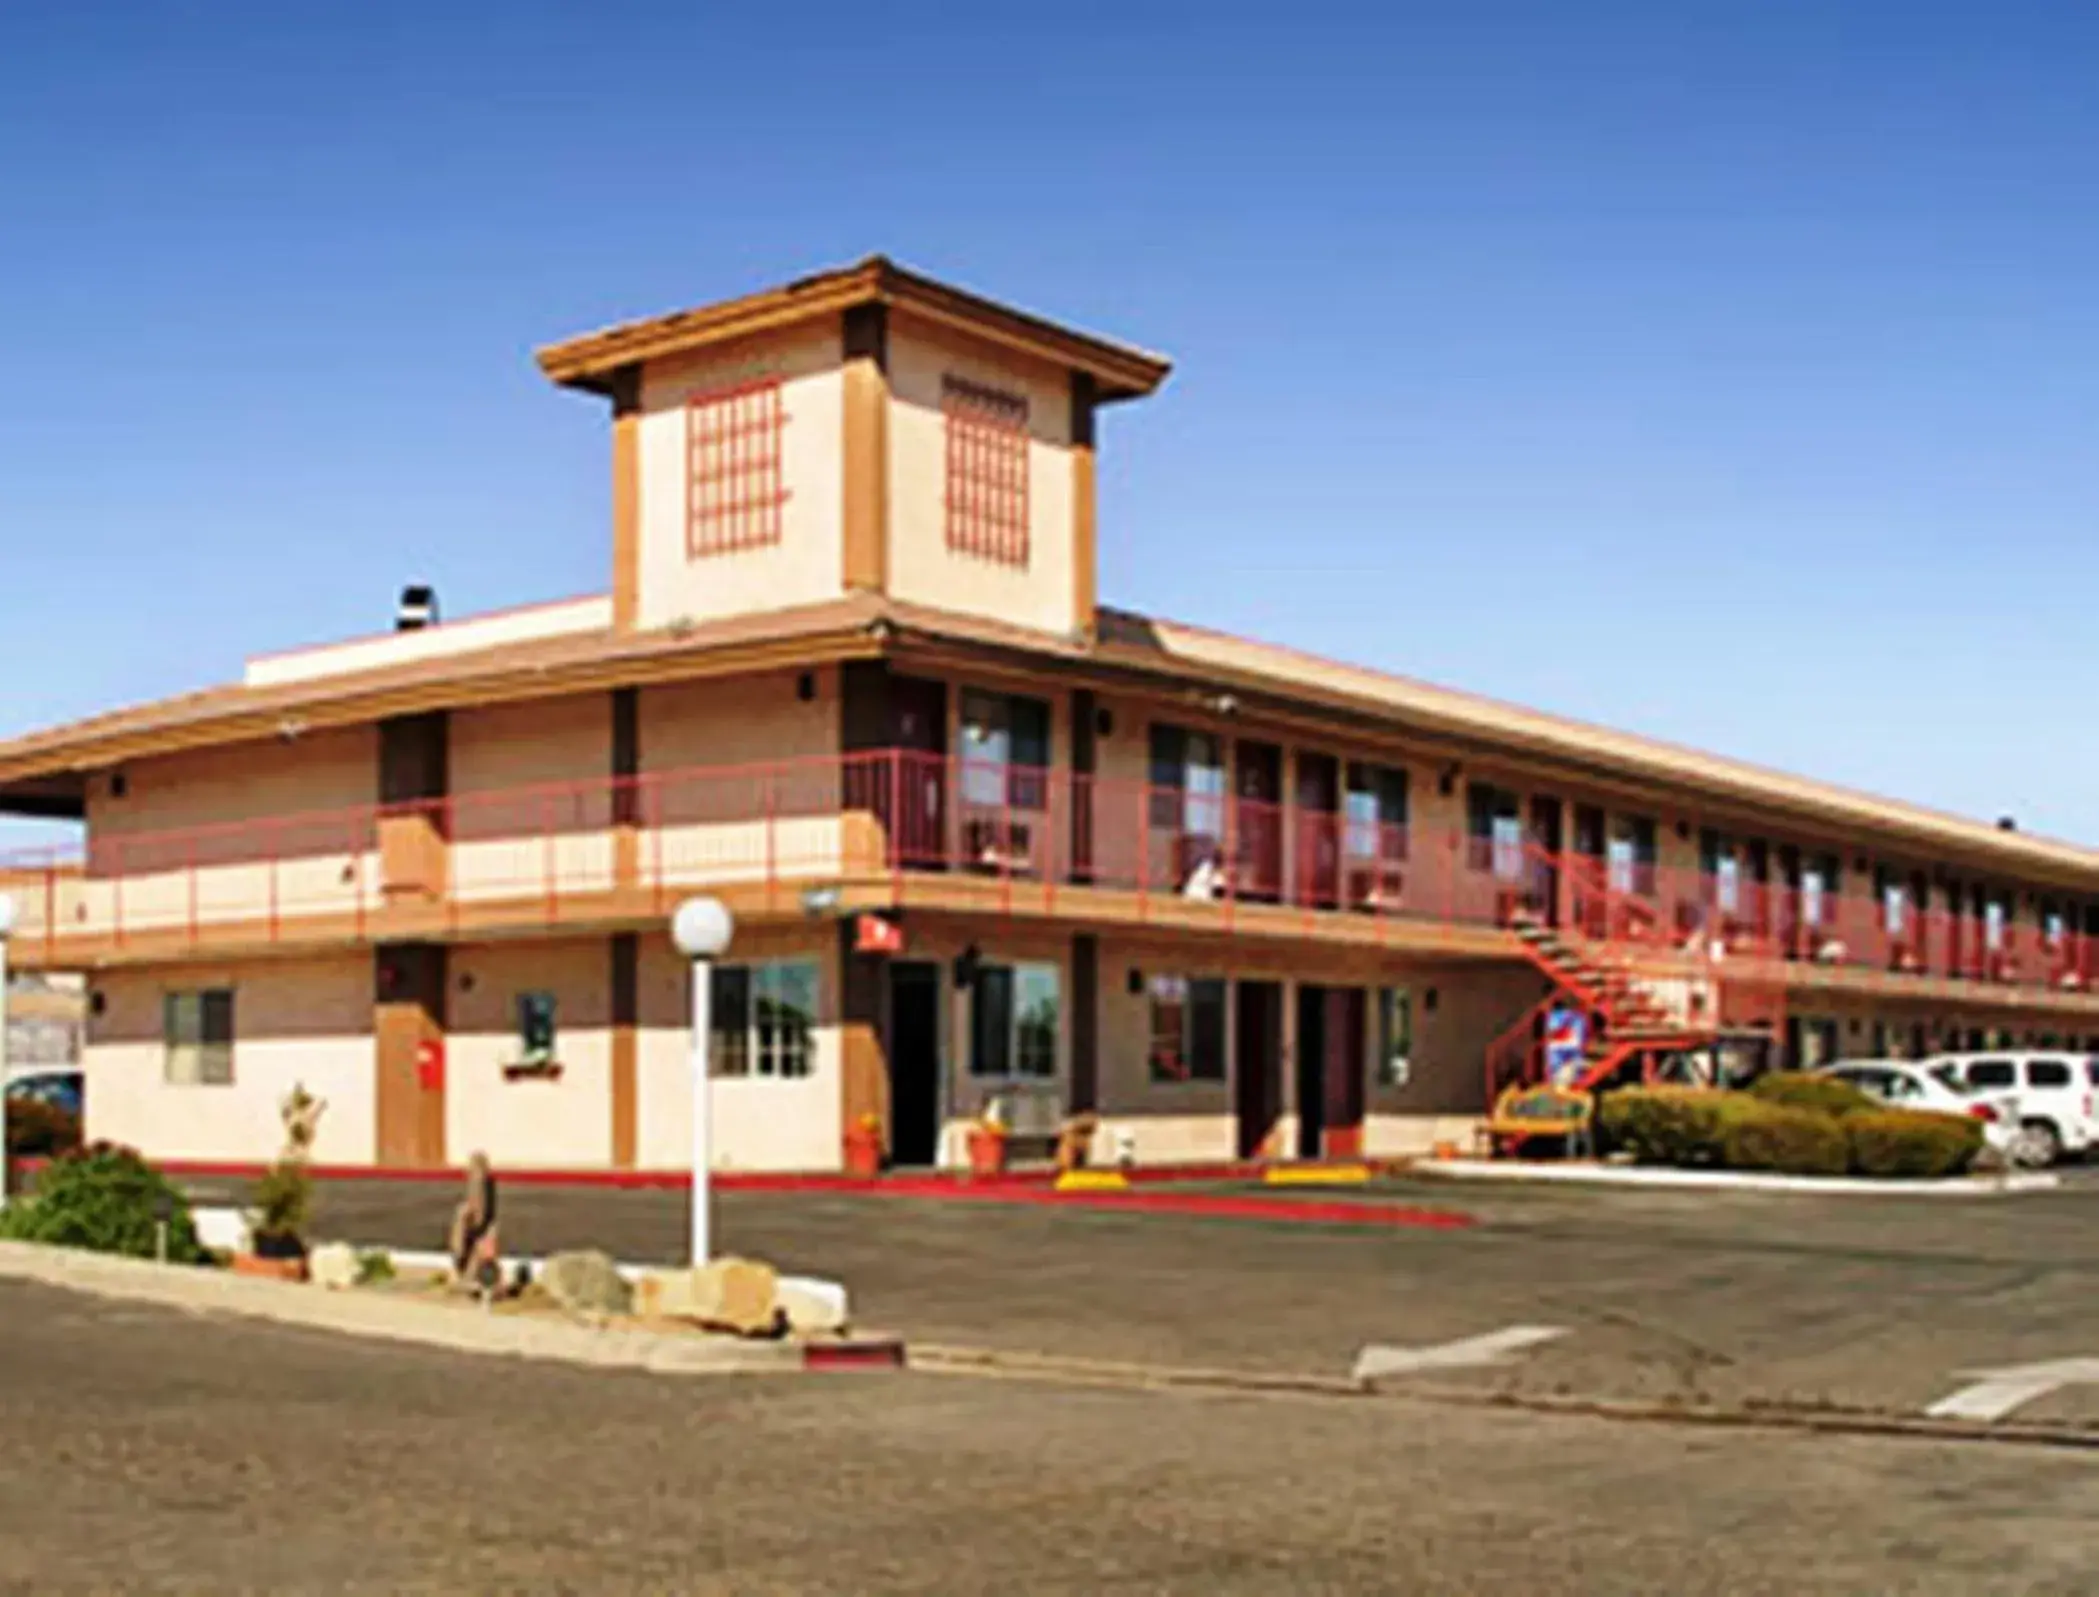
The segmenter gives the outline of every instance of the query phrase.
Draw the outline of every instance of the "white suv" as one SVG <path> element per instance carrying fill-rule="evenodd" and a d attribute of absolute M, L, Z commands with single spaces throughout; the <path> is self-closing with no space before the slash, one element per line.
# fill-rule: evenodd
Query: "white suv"
<path fill-rule="evenodd" d="M 2099 1063 L 2084 1054 L 2007 1050 L 1937 1055 L 1925 1063 L 1950 1066 L 1971 1092 L 2013 1091 L 2018 1094 L 2023 1125 L 2053 1158 L 2084 1155 L 2099 1134 Z"/>

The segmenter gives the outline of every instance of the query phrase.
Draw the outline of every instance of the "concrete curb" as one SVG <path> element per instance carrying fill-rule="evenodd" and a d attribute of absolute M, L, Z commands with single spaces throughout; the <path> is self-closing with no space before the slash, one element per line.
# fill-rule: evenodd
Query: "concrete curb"
<path fill-rule="evenodd" d="M 0 1242 L 0 1278 L 20 1279 L 108 1298 L 151 1303 L 199 1314 L 226 1314 L 365 1338 L 401 1342 L 462 1352 L 678 1375 L 780 1373 L 852 1363 L 902 1363 L 901 1347 L 865 1342 L 828 1347 L 792 1342 L 747 1342 L 553 1323 L 344 1291 L 240 1277 L 215 1269 L 164 1266 L 145 1261 L 26 1243 Z M 890 1358 L 840 1359 L 839 1353 L 894 1348 Z"/>
<path fill-rule="evenodd" d="M 1989 1197 L 2055 1190 L 2062 1185 L 2060 1176 L 2043 1173 L 1928 1179 L 1883 1179 L 1808 1176 L 1650 1167 L 1445 1160 L 1420 1162 L 1410 1168 L 1409 1174 L 1452 1180 L 1525 1182 L 1537 1184 L 1586 1185 L 1660 1189 L 1902 1197 Z"/>

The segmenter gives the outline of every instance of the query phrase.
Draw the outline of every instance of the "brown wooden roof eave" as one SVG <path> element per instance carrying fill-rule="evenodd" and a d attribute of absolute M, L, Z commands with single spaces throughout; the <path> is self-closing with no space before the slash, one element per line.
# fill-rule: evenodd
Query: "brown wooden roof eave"
<path fill-rule="evenodd" d="M 603 395 L 610 391 L 614 373 L 625 367 L 837 314 L 856 305 L 877 303 L 894 306 L 1094 377 L 1102 401 L 1140 397 L 1157 389 L 1172 369 L 1164 357 L 1073 329 L 903 268 L 876 255 L 852 266 L 818 273 L 781 286 L 715 304 L 629 322 L 542 347 L 535 356 L 544 374 L 557 384 Z"/>
<path fill-rule="evenodd" d="M 767 624 L 720 623 L 627 636 L 604 632 L 549 639 L 268 688 L 222 687 L 52 728 L 0 746 L 0 796 L 48 778 L 64 778 L 148 755 L 243 742 L 439 709 L 869 657 L 881 653 L 880 604 L 849 598 L 808 607 L 798 614 L 763 618 Z"/>

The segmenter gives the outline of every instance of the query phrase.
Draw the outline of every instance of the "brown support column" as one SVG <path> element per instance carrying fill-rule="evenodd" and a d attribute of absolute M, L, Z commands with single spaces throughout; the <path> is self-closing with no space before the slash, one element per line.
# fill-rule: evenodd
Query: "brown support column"
<path fill-rule="evenodd" d="M 391 944 L 374 949 L 375 1126 L 377 1163 L 386 1167 L 431 1168 L 445 1164 L 447 957 L 442 944 Z"/>
<path fill-rule="evenodd" d="M 612 380 L 612 439 L 613 625 L 616 630 L 632 630 L 638 619 L 640 577 L 641 510 L 639 437 L 641 374 L 639 366 L 629 365 L 615 373 Z"/>
<path fill-rule="evenodd" d="M 1098 1107 L 1099 1026 L 1099 940 L 1095 934 L 1081 932 L 1073 936 L 1072 952 L 1070 1112 L 1075 1115 L 1094 1112 Z"/>
<path fill-rule="evenodd" d="M 611 776 L 613 780 L 612 812 L 615 889 L 623 891 L 640 885 L 640 826 L 643 821 L 641 794 L 637 781 L 639 766 L 638 688 L 628 686 L 612 691 Z"/>
<path fill-rule="evenodd" d="M 1089 640 L 1096 632 L 1097 592 L 1097 497 L 1095 456 L 1096 384 L 1091 374 L 1073 372 L 1071 379 L 1071 428 L 1073 463 L 1073 536 L 1075 629 Z"/>
<path fill-rule="evenodd" d="M 638 938 L 634 932 L 614 933 L 609 945 L 611 1107 L 612 1155 L 614 1167 L 628 1169 L 636 1165 L 638 1136 Z"/>
<path fill-rule="evenodd" d="M 839 974 L 843 1125 L 849 1129 L 865 1114 L 876 1114 L 882 1124 L 885 1150 L 891 1146 L 892 1131 L 882 1013 L 885 965 L 881 959 L 854 953 L 854 927 L 851 917 L 837 922 L 836 956 Z M 843 1146 L 837 1152 L 842 1166 Z"/>
<path fill-rule="evenodd" d="M 888 573 L 888 476 L 887 427 L 889 392 L 886 306 L 871 304 L 851 308 L 843 314 L 844 384 L 842 449 L 844 585 L 851 591 L 885 592 Z"/>

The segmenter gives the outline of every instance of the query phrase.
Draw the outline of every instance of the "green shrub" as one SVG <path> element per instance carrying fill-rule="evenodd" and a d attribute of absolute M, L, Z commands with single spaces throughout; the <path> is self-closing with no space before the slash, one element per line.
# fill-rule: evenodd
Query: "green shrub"
<path fill-rule="evenodd" d="M 170 1261 L 197 1262 L 200 1250 L 188 1204 L 180 1192 L 134 1150 L 107 1143 L 98 1143 L 51 1161 L 38 1176 L 36 1195 L 0 1211 L 0 1238 L 149 1258 L 156 1255 L 156 1200 L 164 1200 L 168 1214 L 167 1248 Z"/>
<path fill-rule="evenodd" d="M 1598 1134 L 1604 1149 L 1629 1151 L 1639 1163 L 1683 1166 L 1716 1165 L 1722 1157 L 1721 1134 L 1724 1102 L 1729 1095 L 1708 1089 L 1663 1087 L 1616 1089 L 1603 1095 L 1597 1109 Z"/>
<path fill-rule="evenodd" d="M 397 1273 L 390 1254 L 382 1249 L 372 1249 L 359 1252 L 356 1256 L 356 1268 L 355 1283 L 360 1286 L 383 1284 L 394 1280 Z"/>
<path fill-rule="evenodd" d="M 12 1099 L 6 1105 L 6 1145 L 8 1154 L 15 1158 L 51 1157 L 80 1148 L 82 1139 L 80 1118 L 59 1105 L 36 1099 Z"/>
<path fill-rule="evenodd" d="M 1842 1175 L 1849 1169 L 1850 1151 L 1842 1123 L 1829 1114 L 1762 1101 L 1748 1094 L 1727 1094 L 1722 1102 L 1722 1161 L 1728 1169 L 1811 1175 Z"/>
<path fill-rule="evenodd" d="M 1748 1089 L 1751 1095 L 1764 1102 L 1839 1118 L 1877 1109 L 1878 1102 L 1851 1084 L 1832 1078 L 1796 1072 L 1780 1072 L 1759 1077 Z"/>
<path fill-rule="evenodd" d="M 1962 1173 L 1971 1166 L 1985 1142 L 1982 1123 L 1964 1116 L 1910 1110 L 1884 1109 L 1848 1116 L 1843 1125 L 1849 1142 L 1851 1167 L 1863 1175 L 1899 1177 L 1934 1177 Z"/>

